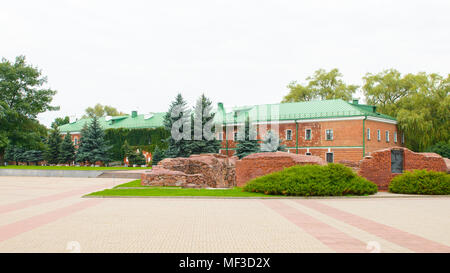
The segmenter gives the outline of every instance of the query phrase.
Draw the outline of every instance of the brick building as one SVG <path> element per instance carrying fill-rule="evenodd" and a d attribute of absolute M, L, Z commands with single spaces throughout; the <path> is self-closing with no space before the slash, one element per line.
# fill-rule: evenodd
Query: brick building
<path fill-rule="evenodd" d="M 166 113 L 156 113 L 142 114 L 138 115 L 137 111 L 132 111 L 131 115 L 115 116 L 111 116 L 101 117 L 98 119 L 100 125 L 104 130 L 109 129 L 127 128 L 130 129 L 155 128 L 163 126 L 163 118 Z M 73 143 L 77 148 L 81 135 L 81 131 L 85 124 L 89 124 L 92 118 L 84 118 L 75 121 L 68 124 L 63 125 L 59 127 L 60 133 L 65 135 L 70 132 Z"/>
<path fill-rule="evenodd" d="M 263 139 L 269 130 L 277 132 L 283 144 L 287 146 L 288 152 L 292 153 L 318 156 L 329 162 L 337 162 L 341 160 L 358 161 L 362 159 L 364 155 L 376 150 L 397 146 L 404 146 L 404 137 L 398 130 L 396 120 L 392 117 L 378 113 L 375 106 L 360 104 L 355 100 L 348 102 L 339 99 L 337 100 L 328 100 L 251 106 L 234 108 L 232 112 L 226 112 L 223 106 L 220 102 L 216 116 L 217 122 L 222 123 L 223 132 L 216 132 L 216 137 L 222 141 L 221 154 L 233 155 L 236 148 L 236 140 L 245 125 L 245 120 L 249 120 L 257 139 Z"/>

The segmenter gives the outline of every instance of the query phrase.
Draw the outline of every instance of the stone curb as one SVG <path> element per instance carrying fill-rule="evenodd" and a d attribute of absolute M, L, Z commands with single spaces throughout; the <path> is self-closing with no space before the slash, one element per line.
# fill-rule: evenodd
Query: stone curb
<path fill-rule="evenodd" d="M 269 196 L 265 197 L 238 197 L 216 196 L 88 196 L 86 195 L 81 198 L 161 198 L 188 199 L 277 199 L 281 200 L 286 199 L 384 199 L 394 199 L 417 198 L 450 198 L 450 195 L 411 195 L 379 196 L 321 196 L 307 197 L 299 196 L 273 197 Z"/>

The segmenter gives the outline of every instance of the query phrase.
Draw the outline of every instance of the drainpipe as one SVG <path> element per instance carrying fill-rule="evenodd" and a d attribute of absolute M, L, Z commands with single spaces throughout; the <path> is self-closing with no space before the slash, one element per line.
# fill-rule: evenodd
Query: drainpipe
<path fill-rule="evenodd" d="M 296 154 L 298 154 L 298 124 L 297 120 L 295 120 L 296 128 Z"/>
<path fill-rule="evenodd" d="M 365 155 L 365 138 L 366 140 L 365 133 L 366 133 L 365 126 L 365 121 L 367 120 L 367 116 L 366 114 L 363 120 L 363 159 Z"/>

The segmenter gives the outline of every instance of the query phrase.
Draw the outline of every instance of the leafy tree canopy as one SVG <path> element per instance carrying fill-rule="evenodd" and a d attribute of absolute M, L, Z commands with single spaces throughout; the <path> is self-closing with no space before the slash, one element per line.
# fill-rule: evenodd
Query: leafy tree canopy
<path fill-rule="evenodd" d="M 347 101 L 351 100 L 352 96 L 356 91 L 358 87 L 357 85 L 348 85 L 343 82 L 341 74 L 337 68 L 327 71 L 323 69 L 316 70 L 313 75 L 307 78 L 308 83 L 304 86 L 296 81 L 291 82 L 287 87 L 289 88 L 290 92 L 284 97 L 282 102 L 293 102 L 308 101 L 320 99 L 320 100 L 335 99 L 342 99 Z"/>
<path fill-rule="evenodd" d="M 126 115 L 126 114 L 122 112 L 111 106 L 105 105 L 98 103 L 93 107 L 89 107 L 85 109 L 85 115 L 82 117 L 85 118 L 99 117 L 110 116 L 117 116 Z"/>
<path fill-rule="evenodd" d="M 65 116 L 64 118 L 58 117 L 53 121 L 55 122 L 52 122 L 51 127 L 53 128 L 57 127 L 70 123 L 70 119 L 69 116 Z"/>

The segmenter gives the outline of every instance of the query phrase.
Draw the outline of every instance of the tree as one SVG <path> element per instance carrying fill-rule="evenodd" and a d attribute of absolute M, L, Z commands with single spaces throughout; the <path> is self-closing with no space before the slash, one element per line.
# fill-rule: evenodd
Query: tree
<path fill-rule="evenodd" d="M 77 162 L 87 162 L 91 164 L 94 164 L 99 161 L 101 162 L 108 163 L 110 160 L 108 151 L 111 147 L 108 145 L 104 139 L 105 138 L 105 134 L 100 125 L 97 117 L 95 115 L 91 120 L 90 124 L 84 127 L 81 133 L 80 144 L 77 153 L 76 158 Z"/>
<path fill-rule="evenodd" d="M 48 147 L 46 153 L 46 159 L 49 164 L 55 164 L 59 163 L 60 157 L 61 144 L 62 142 L 61 134 L 58 128 L 53 128 L 48 138 L 47 143 Z"/>
<path fill-rule="evenodd" d="M 54 122 L 52 122 L 51 127 L 53 128 L 57 127 L 70 123 L 70 119 L 69 116 L 65 116 L 64 118 L 59 117 L 54 120 Z"/>
<path fill-rule="evenodd" d="M 67 133 L 64 138 L 64 139 L 61 144 L 60 149 L 59 161 L 62 163 L 68 163 L 70 165 L 75 159 L 75 147 L 74 147 L 70 133 Z"/>
<path fill-rule="evenodd" d="M 122 150 L 124 157 L 128 159 L 129 164 L 132 164 L 130 160 L 131 157 L 133 157 L 134 152 L 130 145 L 129 145 L 127 140 L 125 140 L 123 145 L 122 146 Z"/>
<path fill-rule="evenodd" d="M 132 157 L 132 161 L 130 161 L 130 164 L 143 165 L 147 164 L 146 163 L 146 159 L 141 150 L 138 151 L 133 153 L 135 154 Z"/>
<path fill-rule="evenodd" d="M 441 142 L 436 143 L 436 144 L 431 146 L 426 149 L 427 152 L 433 152 L 438 154 L 446 158 L 450 158 L 450 141 L 448 142 L 441 141 Z"/>
<path fill-rule="evenodd" d="M 369 74 L 364 77 L 365 82 L 363 89 L 369 103 L 377 106 L 379 112 L 395 117 L 397 119 L 399 129 L 405 134 L 406 146 L 416 152 L 422 152 L 428 147 L 442 141 L 447 142 L 450 137 L 450 101 L 449 93 L 450 89 L 450 74 L 445 78 L 435 73 L 429 74 L 422 72 L 415 74 L 408 74 L 402 77 L 398 71 L 392 69 L 387 70 L 375 75 Z"/>
<path fill-rule="evenodd" d="M 195 138 L 189 143 L 191 152 L 192 154 L 211 153 L 218 153 L 221 147 L 221 142 L 215 139 L 215 127 L 213 122 L 215 113 L 212 113 L 212 103 L 203 93 L 197 101 L 193 112 L 192 119 L 192 127 L 193 129 L 191 134 Z"/>
<path fill-rule="evenodd" d="M 251 127 L 250 122 L 248 117 L 247 116 L 245 123 L 244 135 L 242 138 L 242 140 L 238 140 L 238 142 L 236 146 L 236 151 L 235 155 L 239 157 L 239 159 L 240 159 L 250 154 L 260 152 L 260 146 L 255 136 L 256 136 L 255 132 L 253 132 L 253 128 L 249 128 Z"/>
<path fill-rule="evenodd" d="M 82 117 L 85 118 L 93 118 L 94 116 L 98 118 L 105 116 L 116 116 L 125 115 L 125 113 L 119 111 L 115 108 L 111 106 L 106 105 L 102 105 L 99 103 L 93 107 L 89 107 L 85 109 L 85 113 L 87 113 Z"/>
<path fill-rule="evenodd" d="M 35 165 L 38 165 L 38 162 L 42 161 L 44 159 L 42 151 L 36 150 L 29 150 L 25 152 L 24 153 L 24 161 L 28 162 L 27 163 L 28 166 L 30 162 L 35 163 Z"/>
<path fill-rule="evenodd" d="M 261 151 L 264 152 L 286 151 L 286 146 L 281 144 L 283 142 L 282 141 L 277 134 L 272 131 L 268 131 L 268 132 L 263 141 L 261 144 Z"/>
<path fill-rule="evenodd" d="M 51 102 L 57 91 L 42 87 L 47 83 L 47 79 L 38 68 L 27 64 L 24 56 L 17 56 L 14 63 L 3 58 L 0 63 L 0 154 L 3 154 L 5 148 L 8 144 L 25 147 L 29 149 L 43 149 L 42 138 L 47 137 L 47 129 L 36 120 L 37 115 L 46 111 L 58 110 L 60 107 L 50 106 Z"/>
<path fill-rule="evenodd" d="M 19 163 L 16 161 L 15 152 L 16 147 L 12 145 L 8 145 L 5 150 L 4 157 L 4 159 L 6 162 L 15 161 L 16 165 Z"/>
<path fill-rule="evenodd" d="M 320 69 L 314 72 L 314 75 L 307 78 L 308 84 L 304 85 L 300 84 L 295 81 L 289 83 L 288 87 L 290 91 L 289 94 L 284 97 L 282 102 L 290 102 L 309 101 L 318 99 L 322 100 L 337 99 L 342 99 L 347 101 L 351 100 L 352 96 L 356 91 L 358 87 L 357 85 L 348 85 L 343 82 L 341 73 L 335 68 L 328 72 L 324 69 Z"/>
<path fill-rule="evenodd" d="M 187 103 L 183 98 L 181 94 L 178 94 L 175 99 L 171 104 L 167 112 L 164 117 L 164 125 L 167 130 L 171 132 L 171 136 L 165 141 L 168 143 L 168 148 L 166 151 L 166 157 L 172 158 L 177 157 L 189 157 L 191 154 L 191 128 L 189 128 L 191 123 L 191 117 L 190 112 L 187 108 Z"/>
<path fill-rule="evenodd" d="M 157 145 L 153 153 L 152 158 L 152 165 L 157 165 L 163 158 L 164 160 L 165 155 L 164 150 L 160 149 Z"/>

